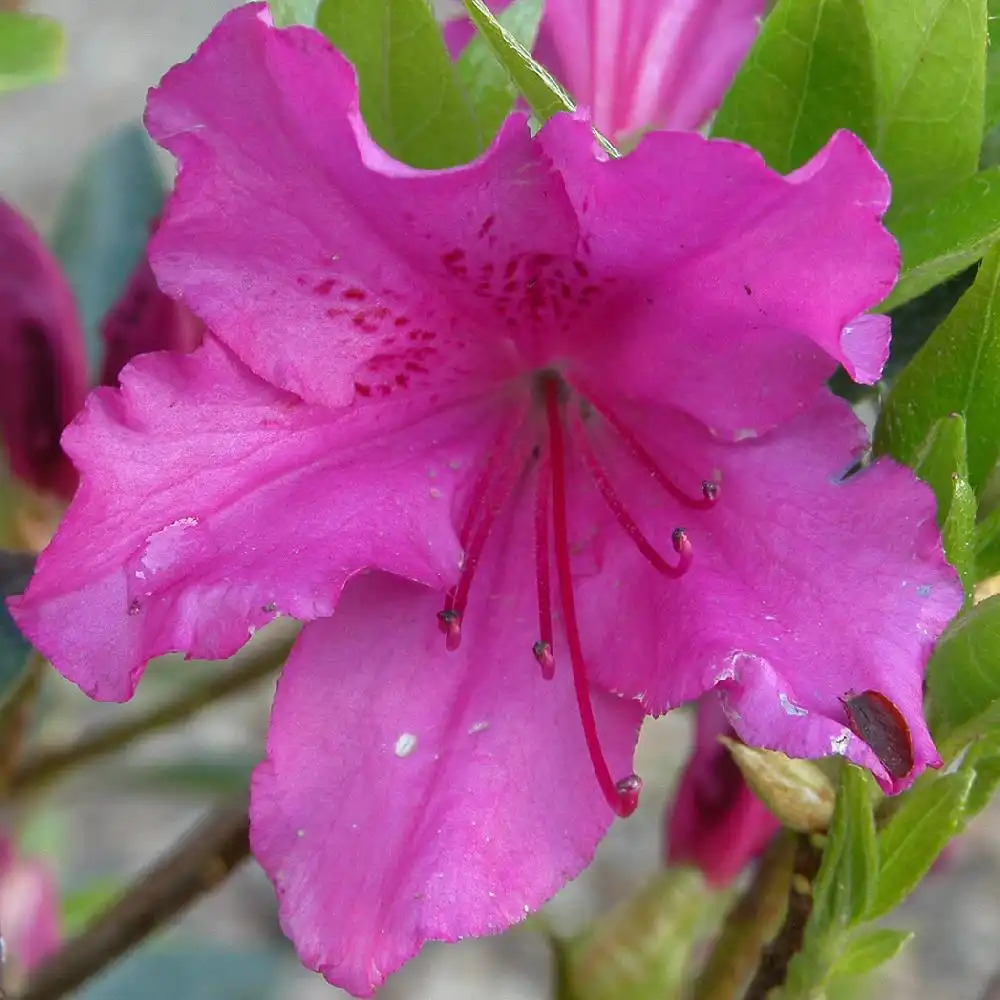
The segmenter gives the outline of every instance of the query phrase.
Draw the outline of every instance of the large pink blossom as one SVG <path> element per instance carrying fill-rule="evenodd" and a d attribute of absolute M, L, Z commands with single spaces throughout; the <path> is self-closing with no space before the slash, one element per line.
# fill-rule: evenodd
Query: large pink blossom
<path fill-rule="evenodd" d="M 764 0 L 547 0 L 534 54 L 564 84 L 576 101 L 590 112 L 595 126 L 618 143 L 630 143 L 648 129 L 697 129 L 718 106 L 754 40 L 768 3 Z M 446 36 L 454 52 L 462 49 L 474 33 L 470 22 L 463 17 L 446 25 Z M 489 3 L 496 13 L 510 6 L 511 0 Z"/>
<path fill-rule="evenodd" d="M 98 389 L 65 437 L 82 485 L 14 616 L 65 675 L 98 699 L 128 699 L 150 658 L 173 649 L 206 658 L 229 656 L 279 613 L 307 621 L 278 685 L 266 758 L 254 777 L 253 848 L 278 888 L 283 924 L 307 964 L 356 994 L 368 995 L 426 941 L 497 932 L 539 905 L 585 866 L 616 813 L 629 813 L 639 792 L 630 760 L 641 719 L 716 689 L 743 740 L 798 755 L 844 754 L 896 791 L 938 758 L 921 714 L 925 658 L 962 597 L 941 550 L 931 494 L 907 470 L 883 461 L 845 482 L 840 476 L 865 446 L 864 429 L 823 384 L 838 362 L 870 381 L 888 342 L 887 320 L 848 324 L 892 288 L 899 253 L 880 221 L 889 196 L 887 179 L 857 138 L 841 132 L 803 170 L 782 178 L 747 147 L 684 133 L 652 133 L 625 159 L 607 160 L 585 121 L 559 115 L 532 138 L 524 115 L 514 115 L 478 161 L 446 171 L 418 171 L 389 159 L 364 130 L 353 69 L 315 30 L 274 28 L 260 4 L 230 12 L 190 61 L 172 70 L 150 97 L 147 125 L 182 168 L 150 258 L 162 287 L 188 304 L 215 333 L 193 355 L 146 354 L 121 371 L 121 390 Z M 841 698 L 872 689 L 891 700 L 909 724 L 915 767 L 894 775 L 850 729 Z"/>

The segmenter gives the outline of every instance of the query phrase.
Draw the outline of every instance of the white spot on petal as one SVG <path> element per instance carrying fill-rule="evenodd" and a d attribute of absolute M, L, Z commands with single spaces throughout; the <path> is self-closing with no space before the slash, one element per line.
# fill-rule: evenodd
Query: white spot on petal
<path fill-rule="evenodd" d="M 808 711 L 792 702 L 786 693 L 782 692 L 779 695 L 779 701 L 786 715 L 790 716 L 799 717 L 808 715 Z"/>
<path fill-rule="evenodd" d="M 410 755 L 416 748 L 418 741 L 418 737 L 412 733 L 404 732 L 397 739 L 394 750 L 395 755 L 400 758 L 404 758 Z"/>
<path fill-rule="evenodd" d="M 436 499 L 440 498 L 444 495 L 441 490 L 433 486 L 430 490 L 430 496 Z"/>
<path fill-rule="evenodd" d="M 473 735 L 481 732 L 489 728 L 490 724 L 487 720 L 483 720 L 475 723 L 468 729 L 468 734 Z"/>
<path fill-rule="evenodd" d="M 845 755 L 852 736 L 851 732 L 847 729 L 843 729 L 840 734 L 831 740 L 831 753 L 842 756 Z"/>
<path fill-rule="evenodd" d="M 297 837 L 301 839 L 302 838 L 304 838 L 306 833 L 305 829 L 301 828 L 297 830 Z"/>
<path fill-rule="evenodd" d="M 745 440 L 751 440 L 758 437 L 758 431 L 752 428 L 743 428 L 736 431 L 733 437 L 734 442 L 739 442 Z"/>

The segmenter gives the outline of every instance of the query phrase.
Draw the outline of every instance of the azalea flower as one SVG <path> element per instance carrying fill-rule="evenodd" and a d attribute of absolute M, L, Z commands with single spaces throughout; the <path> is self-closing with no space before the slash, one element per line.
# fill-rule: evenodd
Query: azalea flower
<path fill-rule="evenodd" d="M 768 3 L 764 0 L 568 0 L 546 0 L 534 56 L 556 76 L 579 104 L 589 110 L 595 127 L 621 146 L 629 146 L 648 129 L 697 130 L 719 105 L 755 38 Z M 465 17 L 448 22 L 445 31 L 452 52 L 461 51 L 475 33 L 470 21 Z M 504 10 L 513 0 L 500 0 L 490 4 L 495 13 Z"/>
<path fill-rule="evenodd" d="M 68 500 L 77 486 L 77 472 L 59 445 L 62 431 L 83 404 L 89 383 L 84 335 L 73 293 L 60 265 L 27 220 L 0 199 L 0 357 L 4 388 L 0 396 L 0 430 L 13 474 L 36 490 Z M 190 350 L 202 340 L 201 322 L 159 290 L 145 257 L 141 258 L 120 299 L 101 324 L 106 348 L 100 384 L 115 385 L 120 368 L 138 353 L 159 349 Z"/>
<path fill-rule="evenodd" d="M 922 716 L 922 675 L 932 644 L 961 602 L 960 586 L 942 554 L 931 493 L 905 469 L 884 461 L 843 482 L 866 439 L 848 406 L 824 388 L 838 360 L 859 379 L 876 379 L 889 342 L 887 319 L 846 325 L 887 294 L 899 269 L 898 249 L 880 222 L 890 194 L 886 177 L 857 138 L 841 132 L 803 169 L 783 178 L 747 147 L 684 133 L 651 133 L 629 157 L 607 160 L 585 119 L 560 114 L 532 138 L 525 115 L 514 114 L 481 159 L 453 169 L 423 172 L 396 162 L 373 144 L 360 117 L 355 72 L 316 30 L 273 27 L 265 8 L 255 3 L 229 13 L 189 62 L 173 69 L 149 98 L 147 127 L 181 162 L 177 186 L 151 248 L 151 263 L 163 289 L 192 307 L 213 333 L 194 354 L 144 354 L 120 372 L 121 390 L 98 389 L 64 437 L 82 484 L 24 597 L 11 602 L 17 622 L 61 671 L 98 699 L 130 698 L 149 658 L 177 649 L 197 658 L 228 657 L 279 613 L 307 622 L 278 682 L 267 749 L 252 786 L 252 847 L 278 889 L 282 924 L 308 965 L 355 994 L 367 995 L 429 940 L 495 933 L 524 917 L 585 867 L 613 819 L 635 808 L 640 783 L 631 762 L 641 720 L 716 689 L 740 738 L 798 756 L 842 755 L 869 768 L 890 792 L 939 760 Z M 875 689 L 907 724 L 913 767 L 894 774 L 850 727 L 842 698 Z"/>
<path fill-rule="evenodd" d="M 749 788 L 737 764 L 718 736 L 734 734 L 719 697 L 710 692 L 699 701 L 694 749 L 681 777 L 675 796 L 668 808 L 666 858 L 668 865 L 693 865 L 701 870 L 710 884 L 724 886 L 740 873 L 746 865 L 762 853 L 780 826 L 776 818 Z"/>

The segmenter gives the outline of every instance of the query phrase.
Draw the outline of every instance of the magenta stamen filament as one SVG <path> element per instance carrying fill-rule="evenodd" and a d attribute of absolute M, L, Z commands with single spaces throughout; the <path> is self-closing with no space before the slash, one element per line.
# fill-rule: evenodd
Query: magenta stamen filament
<path fill-rule="evenodd" d="M 601 748 L 578 625 L 574 599 L 567 516 L 566 463 L 559 397 L 559 382 L 549 378 L 544 385 L 551 463 L 552 507 L 555 562 L 567 642 L 571 661 L 575 694 L 589 754 L 597 781 L 609 805 L 620 816 L 629 816 L 637 807 L 641 781 L 635 774 L 615 782 Z"/>
<path fill-rule="evenodd" d="M 533 652 L 541 668 L 543 678 L 551 680 L 555 674 L 553 618 L 552 614 L 548 527 L 549 519 L 549 493 L 551 486 L 551 471 L 549 455 L 545 454 L 540 458 L 536 489 L 535 522 L 535 544 L 540 640 L 534 644 Z"/>

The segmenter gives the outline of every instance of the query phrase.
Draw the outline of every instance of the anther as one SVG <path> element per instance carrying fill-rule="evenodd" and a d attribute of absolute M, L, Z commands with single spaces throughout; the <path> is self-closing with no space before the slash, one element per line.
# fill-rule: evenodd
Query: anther
<path fill-rule="evenodd" d="M 444 609 L 437 614 L 440 627 L 446 638 L 446 650 L 453 651 L 458 649 L 461 639 L 461 629 L 462 617 L 461 613 L 453 609 Z"/>
<path fill-rule="evenodd" d="M 691 565 L 693 558 L 693 546 L 685 529 L 680 526 L 673 531 L 671 539 L 674 550 L 680 558 L 675 570 L 678 576 L 685 573 Z"/>
<path fill-rule="evenodd" d="M 634 773 L 617 782 L 615 787 L 619 798 L 619 804 L 615 811 L 619 816 L 624 818 L 630 816 L 637 808 L 641 791 L 643 784 L 642 779 Z"/>
<path fill-rule="evenodd" d="M 714 505 L 719 498 L 720 492 L 720 485 L 716 482 L 706 480 L 702 482 L 702 491 L 703 497 L 707 505 Z"/>
<path fill-rule="evenodd" d="M 554 677 L 555 669 L 555 661 L 551 643 L 547 641 L 541 640 L 534 643 L 533 648 L 533 653 L 541 668 L 544 679 L 550 680 Z"/>

